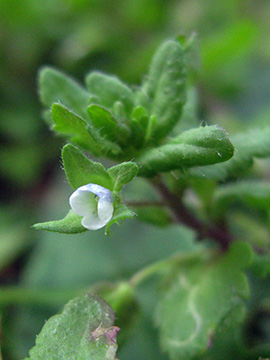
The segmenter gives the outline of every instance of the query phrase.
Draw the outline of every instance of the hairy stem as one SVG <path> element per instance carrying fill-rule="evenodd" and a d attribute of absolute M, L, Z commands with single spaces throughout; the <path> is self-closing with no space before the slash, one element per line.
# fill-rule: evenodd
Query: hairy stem
<path fill-rule="evenodd" d="M 199 239 L 200 240 L 204 238 L 209 238 L 213 240 L 219 244 L 223 250 L 227 249 L 232 240 L 231 236 L 224 226 L 217 226 L 213 224 L 209 225 L 204 223 L 193 215 L 185 206 L 180 199 L 170 192 L 171 191 L 161 181 L 157 182 L 154 182 L 154 184 L 161 196 L 173 213 L 175 217 L 176 221 L 196 231 Z"/>

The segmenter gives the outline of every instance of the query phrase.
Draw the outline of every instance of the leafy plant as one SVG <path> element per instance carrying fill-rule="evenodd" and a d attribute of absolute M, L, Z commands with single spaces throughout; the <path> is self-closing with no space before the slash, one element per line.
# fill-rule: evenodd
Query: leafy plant
<path fill-rule="evenodd" d="M 39 89 L 42 103 L 46 108 L 45 119 L 54 131 L 70 141 L 62 150 L 62 162 L 67 179 L 74 192 L 70 199 L 71 209 L 63 219 L 33 225 L 37 229 L 68 234 L 87 232 L 89 220 L 98 224 L 96 228 L 104 227 L 108 236 L 113 224 L 134 217 L 153 224 L 166 226 L 175 223 L 191 229 L 197 242 L 189 253 L 178 253 L 142 268 L 122 283 L 97 284 L 82 295 L 68 303 L 61 314 L 50 319 L 45 325 L 37 339 L 28 359 L 116 359 L 116 337 L 119 327 L 123 326 L 120 345 L 128 338 L 129 330 L 134 327 L 133 311 L 136 316 L 138 310 L 145 311 L 139 300 L 140 288 L 148 282 L 157 284 L 152 321 L 158 329 L 161 349 L 172 359 L 189 359 L 218 358 L 219 343 L 225 343 L 225 332 L 229 333 L 237 349 L 237 356 L 267 356 L 267 348 L 249 348 L 243 339 L 242 324 L 248 318 L 246 302 L 249 297 L 249 284 L 246 269 L 255 276 L 267 275 L 269 271 L 267 245 L 259 248 L 256 237 L 251 233 L 248 241 L 240 236 L 232 221 L 235 201 L 240 203 L 242 215 L 253 218 L 251 211 L 255 211 L 258 221 L 265 222 L 269 214 L 269 184 L 256 179 L 245 179 L 257 158 L 263 159 L 270 155 L 270 145 L 269 126 L 248 129 L 244 132 L 231 136 L 219 126 L 202 124 L 196 119 L 198 127 L 190 126 L 186 108 L 196 114 L 196 104 L 191 102 L 192 93 L 186 61 L 193 43 L 181 37 L 164 43 L 157 51 L 150 65 L 148 74 L 140 86 L 130 87 L 116 77 L 93 71 L 86 76 L 84 87 L 60 71 L 47 67 L 41 70 L 39 76 Z M 126 201 L 124 189 L 139 180 L 153 188 L 158 195 L 158 200 L 153 200 L 150 191 L 143 200 Z M 104 159 L 104 165 L 91 159 L 89 155 Z M 179 124 L 188 130 L 178 132 Z M 101 295 L 107 302 L 98 297 L 89 293 Z"/>

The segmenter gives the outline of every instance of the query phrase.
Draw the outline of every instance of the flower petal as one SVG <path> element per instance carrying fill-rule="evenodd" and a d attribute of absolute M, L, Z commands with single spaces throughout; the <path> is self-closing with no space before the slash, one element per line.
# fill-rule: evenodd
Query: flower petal
<path fill-rule="evenodd" d="M 103 199 L 100 199 L 98 202 L 98 216 L 100 219 L 100 220 L 105 222 L 105 223 L 109 222 L 112 217 L 114 209 L 113 204 L 112 202 L 107 201 Z"/>
<path fill-rule="evenodd" d="M 112 192 L 108 189 L 107 189 L 102 186 L 95 184 L 90 183 L 90 184 L 82 186 L 80 189 L 89 191 L 93 193 L 99 197 L 101 199 L 103 199 L 109 202 L 113 202 L 113 197 Z"/>
<path fill-rule="evenodd" d="M 95 195 L 87 190 L 88 189 L 81 189 L 85 187 L 80 187 L 82 188 L 79 188 L 70 196 L 69 201 L 71 207 L 73 211 L 77 214 L 81 216 L 91 216 L 96 213 L 97 213 L 97 203 L 95 199 Z"/>
<path fill-rule="evenodd" d="M 82 223 L 83 226 L 89 230 L 96 230 L 101 228 L 105 226 L 107 222 L 105 222 L 99 219 L 97 215 L 98 214 L 94 214 L 90 217 L 88 216 L 83 218 L 81 223 Z"/>

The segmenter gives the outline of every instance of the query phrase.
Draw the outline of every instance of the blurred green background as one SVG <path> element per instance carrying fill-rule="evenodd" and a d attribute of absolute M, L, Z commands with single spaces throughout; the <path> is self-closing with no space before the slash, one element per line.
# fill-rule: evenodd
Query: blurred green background
<path fill-rule="evenodd" d="M 44 65 L 52 65 L 72 75 L 82 82 L 86 73 L 92 70 L 99 70 L 116 75 L 128 83 L 137 84 L 141 81 L 154 51 L 163 40 L 176 36 L 196 34 L 196 43 L 188 58 L 189 82 L 191 88 L 196 85 L 198 101 L 198 117 L 202 120 L 223 126 L 230 133 L 240 130 L 252 122 L 261 123 L 269 121 L 270 111 L 270 5 L 269 1 L 229 0 L 225 1 L 207 0 L 71 0 L 67 1 L 53 0 L 42 1 L 30 0 L 0 1 L 0 184 L 1 188 L 0 223 L 0 263 L 1 344 L 4 359 L 9 360 L 21 359 L 26 356 L 45 320 L 73 295 L 75 290 L 89 286 L 94 282 L 127 278 L 142 266 L 177 251 L 190 251 L 193 247 L 193 233 L 181 227 L 159 229 L 133 220 L 112 229 L 113 236 L 107 239 L 101 231 L 75 236 L 66 236 L 34 231 L 30 226 L 36 222 L 60 218 L 68 211 L 68 196 L 72 193 L 61 169 L 60 150 L 65 141 L 55 136 L 42 120 L 42 108 L 39 101 L 36 81 L 39 68 Z M 150 315 L 146 310 L 141 315 L 131 340 L 124 344 L 119 353 L 120 359 L 167 359 L 166 355 L 160 354 L 157 343 L 156 332 L 151 323 Z M 144 289 L 140 300 L 146 309 L 151 308 L 151 290 Z M 25 291 L 12 293 L 6 290 L 7 286 L 24 287 Z M 142 195 L 145 190 L 138 182 L 133 191 Z M 260 290 L 262 302 L 268 295 L 262 283 Z M 270 336 L 269 328 L 262 336 Z M 29 289 L 35 291 L 28 297 Z"/>

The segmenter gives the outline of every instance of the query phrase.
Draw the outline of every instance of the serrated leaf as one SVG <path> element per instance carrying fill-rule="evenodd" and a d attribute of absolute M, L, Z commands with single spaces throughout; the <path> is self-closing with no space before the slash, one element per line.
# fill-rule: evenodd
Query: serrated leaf
<path fill-rule="evenodd" d="M 236 178 L 252 166 L 253 162 L 253 158 L 265 158 L 270 156 L 270 126 L 265 126 L 267 127 L 250 129 L 245 133 L 241 133 L 230 137 L 235 149 L 234 156 L 228 161 L 222 164 L 217 164 L 210 166 L 189 170 L 188 173 L 191 176 L 208 178 L 219 181 L 224 180 L 231 177 Z"/>
<path fill-rule="evenodd" d="M 174 270 L 174 279 L 169 286 L 165 288 L 164 294 L 158 306 L 156 314 L 156 320 L 160 330 L 160 339 L 162 348 L 169 353 L 171 360 L 186 359 L 190 359 L 206 351 L 209 342 L 219 328 L 226 320 L 237 321 L 241 319 L 231 319 L 230 315 L 237 306 L 243 316 L 244 299 L 246 299 L 249 293 L 247 279 L 243 271 L 249 264 L 251 256 L 251 250 L 247 243 L 236 242 L 231 247 L 227 253 L 219 258 L 206 263 L 201 259 L 189 261 L 183 261 L 183 265 L 179 264 L 178 270 Z"/>
<path fill-rule="evenodd" d="M 85 232 L 87 229 L 83 227 L 81 223 L 82 217 L 74 213 L 71 209 L 66 216 L 63 219 L 59 220 L 40 223 L 33 225 L 33 229 L 34 228 L 38 230 L 43 230 L 61 233 L 64 234 L 75 234 Z"/>
<path fill-rule="evenodd" d="M 141 166 L 139 173 L 142 176 L 153 176 L 160 172 L 167 172 L 172 170 L 188 168 L 202 165 L 203 164 L 211 164 L 226 161 L 232 157 L 234 149 L 225 131 L 217 126 L 208 126 L 190 130 L 185 132 L 165 145 L 149 150 L 141 155 L 136 160 Z"/>
<path fill-rule="evenodd" d="M 51 107 L 52 103 L 59 102 L 66 106 L 69 109 L 73 111 L 77 114 L 81 116 L 85 116 L 90 94 L 80 85 L 74 80 L 62 72 L 49 67 L 44 67 L 46 68 L 42 68 L 39 74 L 39 90 L 42 103 L 46 106 Z"/>
<path fill-rule="evenodd" d="M 88 158 L 77 148 L 70 144 L 68 144 L 63 147 L 62 152 L 62 157 L 65 173 L 71 187 L 75 190 L 81 186 L 91 183 L 97 184 L 102 186 L 112 191 L 113 186 L 113 182 L 111 178 L 101 163 L 94 162 Z"/>
<path fill-rule="evenodd" d="M 109 236 L 110 234 L 109 229 L 110 231 L 110 227 L 115 223 L 117 223 L 121 220 L 122 220 L 130 218 L 133 218 L 135 214 L 129 208 L 123 204 L 118 204 L 120 205 L 116 206 L 112 219 L 110 220 L 106 226 L 105 230 L 105 234 Z"/>
<path fill-rule="evenodd" d="M 98 151 L 97 145 L 87 129 L 87 122 L 64 106 L 58 103 L 52 104 L 52 115 L 54 122 L 53 130 L 54 130 L 63 134 L 72 136 L 71 141 L 78 144 L 84 148 L 92 151 L 96 155 L 100 155 L 100 151 Z"/>
<path fill-rule="evenodd" d="M 167 41 L 158 49 L 151 63 L 148 77 L 143 85 L 143 89 L 139 91 L 144 97 L 148 96 L 148 101 L 144 101 L 139 104 L 144 106 L 150 102 L 150 106 L 146 107 L 150 114 L 154 114 L 157 118 L 157 125 L 153 132 L 153 136 L 156 140 L 166 136 L 172 129 L 180 118 L 183 106 L 186 100 L 186 95 L 185 91 L 186 83 L 186 74 L 184 56 L 184 52 L 180 44 L 176 41 Z"/>
<path fill-rule="evenodd" d="M 83 360 L 87 359 L 92 360 L 115 360 L 117 348 L 116 339 L 116 335 L 119 328 L 113 326 L 115 318 L 113 309 L 101 298 L 97 296 L 88 294 L 70 301 L 64 308 L 63 312 L 50 318 L 46 323 L 38 336 L 36 340 L 36 344 L 30 351 L 30 357 L 24 360 L 67 360 Z"/>
<path fill-rule="evenodd" d="M 133 162 L 124 162 L 108 169 L 108 173 L 114 180 L 114 191 L 119 192 L 125 184 L 129 183 L 137 174 L 138 172 L 138 166 Z"/>
<path fill-rule="evenodd" d="M 131 110 L 133 106 L 133 94 L 131 89 L 127 85 L 120 81 L 117 77 L 104 74 L 100 72 L 91 72 L 86 78 L 86 84 L 88 89 L 90 93 L 96 95 L 100 100 L 99 104 L 109 109 L 112 109 L 115 102 L 120 101 L 124 106 L 127 115 Z"/>
<path fill-rule="evenodd" d="M 261 209 L 259 210 L 269 209 L 270 205 L 270 184 L 262 181 L 243 180 L 238 182 L 224 185 L 220 185 L 217 189 L 214 195 L 213 202 L 214 213 L 218 215 L 226 211 L 228 207 L 232 204 L 236 202 L 240 202 L 254 208 Z"/>

